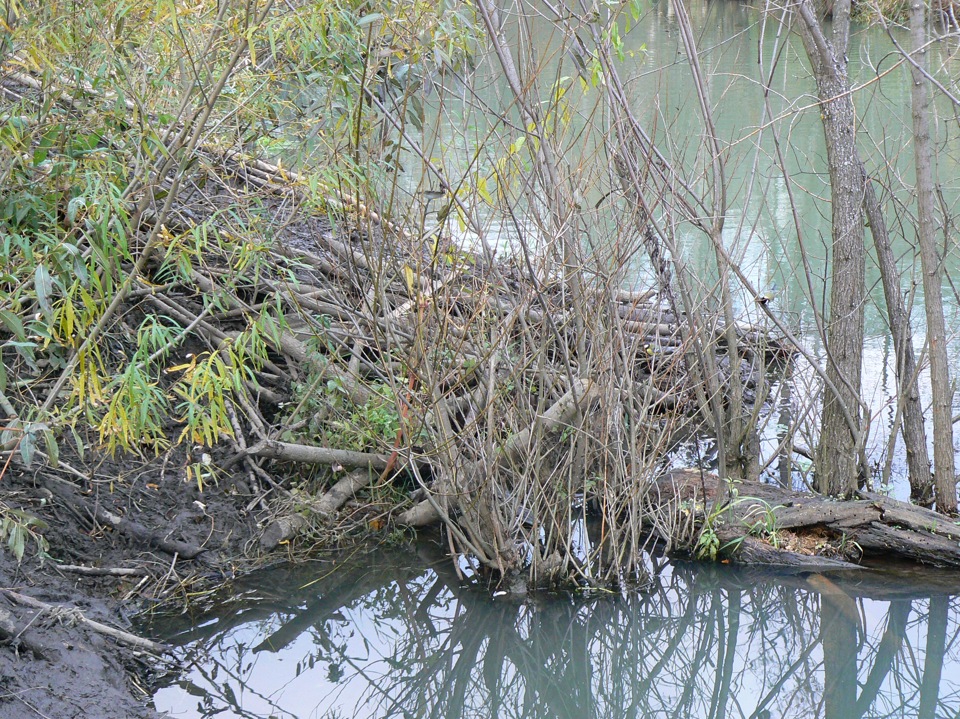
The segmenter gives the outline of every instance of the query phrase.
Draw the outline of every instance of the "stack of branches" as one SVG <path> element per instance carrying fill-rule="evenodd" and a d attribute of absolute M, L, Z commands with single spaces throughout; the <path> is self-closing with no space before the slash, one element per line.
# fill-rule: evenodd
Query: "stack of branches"
<path fill-rule="evenodd" d="M 311 516 L 327 522 L 362 489 L 394 487 L 387 505 L 351 516 L 401 526 L 444 525 L 454 554 L 468 556 L 475 567 L 506 577 L 528 571 L 536 583 L 571 577 L 590 582 L 639 575 L 641 551 L 655 524 L 659 535 L 689 542 L 695 527 L 660 509 L 650 497 L 651 478 L 663 469 L 668 452 L 700 422 L 686 357 L 684 319 L 662 307 L 651 291 L 625 292 L 594 271 L 581 304 L 571 303 L 566 283 L 549 271 L 549 245 L 536 252 L 521 244 L 509 259 L 483 259 L 451 244 L 440 227 L 418 235 L 386 222 L 358 201 L 336 198 L 337 221 L 331 226 L 308 215 L 298 197 L 296 176 L 261 162 L 220 154 L 217 162 L 243 181 L 290 202 L 273 210 L 277 241 L 266 250 L 267 263 L 245 274 L 223 269 L 192 278 L 204 298 L 217 297 L 234 320 L 255 323 L 268 307 L 277 331 L 266 334 L 277 371 L 259 378 L 260 398 L 284 391 L 270 380 L 291 378 L 292 398 L 273 420 L 252 423 L 270 429 L 238 442 L 245 463 L 255 457 L 325 466 L 333 487 L 317 498 L 297 494 L 266 531 L 261 544 L 269 549 L 310 525 Z M 768 339 L 753 327 L 738 327 L 743 342 L 757 349 Z M 206 338 L 212 343 L 238 335 L 222 329 Z M 750 354 L 757 372 L 770 347 Z M 724 327 L 716 326 L 714 341 L 723 342 Z M 199 305 L 182 322 L 199 316 Z"/>
<path fill-rule="evenodd" d="M 28 465 L 36 455 L 38 439 L 47 441 L 47 456 L 57 455 L 60 430 L 86 417 L 106 450 L 163 452 L 177 443 L 187 446 L 188 477 L 201 483 L 230 475 L 249 503 L 275 515 L 261 542 L 268 549 L 350 504 L 352 521 L 375 526 L 444 526 L 452 554 L 466 557 L 473 570 L 542 583 L 570 579 L 597 584 L 642 576 L 642 552 L 655 525 L 658 535 L 689 542 L 694 528 L 674 513 L 660 513 L 650 490 L 671 449 L 701 423 L 702 391 L 690 372 L 687 319 L 662 305 L 654 291 L 624 291 L 602 252 L 558 263 L 552 242 L 520 238 L 508 257 L 472 253 L 451 243 L 443 221 L 428 231 L 412 231 L 386 220 L 354 196 L 312 197 L 294 174 L 241 154 L 203 146 L 196 131 L 175 173 L 167 168 L 125 201 L 135 232 L 121 252 L 107 246 L 93 210 L 74 204 L 64 210 L 73 231 L 70 257 L 104 258 L 96 287 L 49 262 L 33 272 L 36 292 L 10 291 L 3 306 L 6 372 L 15 376 L 18 396 L 0 396 L 9 419 L 2 443 Z M 737 326 L 737 337 L 751 350 L 726 366 L 749 377 L 761 371 L 771 346 L 763 331 Z M 327 491 L 319 494 L 278 463 L 319 465 Z M 728 328 L 717 322 L 707 338 L 722 352 Z M 96 300 L 108 309 L 90 312 L 91 333 L 77 317 Z M 43 318 L 53 342 L 32 342 Z M 168 421 L 176 398 L 178 438 Z"/>

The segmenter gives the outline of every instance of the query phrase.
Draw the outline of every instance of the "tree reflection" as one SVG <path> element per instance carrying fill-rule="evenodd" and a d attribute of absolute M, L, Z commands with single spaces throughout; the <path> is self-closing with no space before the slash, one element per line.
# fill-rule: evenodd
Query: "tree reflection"
<path fill-rule="evenodd" d="M 948 595 L 910 585 L 895 595 L 871 574 L 829 579 L 679 564 L 668 569 L 649 592 L 606 597 L 534 597 L 524 602 L 496 600 L 462 583 L 445 556 L 365 558 L 308 584 L 301 576 L 272 577 L 243 602 L 217 606 L 182 631 L 173 620 L 158 628 L 172 641 L 186 643 L 192 656 L 210 652 L 178 687 L 199 698 L 193 716 L 303 716 L 571 718 L 615 717 L 823 717 L 830 719 L 907 716 L 956 716 L 960 710 L 957 612 Z M 175 691 L 159 693 L 160 709 Z"/>

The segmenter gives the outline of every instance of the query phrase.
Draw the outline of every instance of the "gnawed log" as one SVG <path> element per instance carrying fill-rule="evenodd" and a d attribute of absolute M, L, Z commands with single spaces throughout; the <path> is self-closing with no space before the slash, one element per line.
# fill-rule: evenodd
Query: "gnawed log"
<path fill-rule="evenodd" d="M 441 520 L 441 516 L 434 505 L 428 500 L 424 500 L 413 507 L 403 512 L 396 517 L 396 523 L 401 526 L 418 527 L 428 526 Z"/>
<path fill-rule="evenodd" d="M 319 500 L 312 508 L 315 513 L 328 517 L 332 515 L 337 511 L 358 491 L 372 482 L 376 475 L 368 470 L 361 469 L 351 472 L 343 477 L 329 490 Z"/>
<path fill-rule="evenodd" d="M 356 468 L 362 467 L 381 471 L 386 468 L 389 460 L 389 455 L 378 454 L 289 443 L 272 440 L 262 440 L 247 450 L 249 455 L 264 457 L 284 461 L 310 464 L 337 465 Z"/>
<path fill-rule="evenodd" d="M 271 551 L 284 542 L 293 538 L 308 525 L 308 520 L 303 515 L 295 513 L 276 518 L 269 523 L 262 533 L 260 540 L 260 550 L 267 552 Z"/>
<path fill-rule="evenodd" d="M 366 469 L 358 469 L 344 476 L 316 502 L 308 507 L 308 511 L 326 519 L 333 515 L 359 490 L 372 482 L 377 474 Z M 292 539 L 309 525 L 309 519 L 302 514 L 297 513 L 279 517 L 270 522 L 264 530 L 260 540 L 260 546 L 262 551 L 271 551 L 283 542 Z"/>

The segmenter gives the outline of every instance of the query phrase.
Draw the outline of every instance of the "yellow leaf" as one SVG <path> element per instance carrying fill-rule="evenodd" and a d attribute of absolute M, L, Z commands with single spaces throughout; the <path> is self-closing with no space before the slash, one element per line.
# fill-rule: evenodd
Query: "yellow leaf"
<path fill-rule="evenodd" d="M 480 178 L 480 179 L 477 185 L 477 190 L 482 199 L 486 201 L 488 204 L 493 205 L 494 203 L 492 198 L 487 188 L 487 178 Z"/>
<path fill-rule="evenodd" d="M 403 270 L 407 286 L 408 292 L 412 297 L 415 293 L 415 274 L 413 269 L 407 265 L 404 265 Z"/>
<path fill-rule="evenodd" d="M 188 370 L 195 367 L 195 362 L 191 362 L 166 368 L 165 372 L 170 373 Z"/>

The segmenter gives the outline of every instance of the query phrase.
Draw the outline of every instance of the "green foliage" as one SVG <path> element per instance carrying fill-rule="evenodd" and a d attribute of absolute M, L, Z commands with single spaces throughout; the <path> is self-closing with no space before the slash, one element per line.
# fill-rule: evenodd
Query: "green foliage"
<path fill-rule="evenodd" d="M 309 382 L 295 388 L 296 414 L 290 417 L 285 424 L 302 426 L 287 436 L 288 440 L 313 442 L 320 445 L 360 451 L 381 450 L 393 447 L 401 424 L 398 402 L 391 387 L 382 383 L 371 385 L 372 394 L 366 402 L 360 405 L 353 402 L 339 380 L 330 379 L 324 382 Z"/>
<path fill-rule="evenodd" d="M 214 105 L 203 139 L 205 153 L 235 148 L 252 153 L 322 153 L 323 170 L 300 172 L 311 203 L 332 186 L 353 193 L 367 190 L 368 164 L 355 150 L 372 138 L 380 117 L 366 93 L 375 93 L 417 131 L 423 130 L 424 108 L 414 93 L 437 72 L 469 65 L 477 27 L 471 5 L 399 0 L 309 0 L 291 5 L 278 3 L 262 27 L 250 24 L 263 3 L 180 3 L 138 0 L 47 1 L 22 14 L 7 59 L 9 68 L 35 77 L 45 90 L 6 105 L 0 117 L 0 374 L 0 387 L 19 407 L 35 407 L 52 377 L 72 366 L 66 389 L 48 411 L 24 410 L 18 442 L 25 462 L 43 445 L 56 458 L 58 434 L 69 427 L 82 453 L 84 429 L 93 428 L 108 452 L 161 453 L 172 441 L 209 446 L 234 433 L 228 409 L 238 394 L 250 391 L 284 328 L 281 302 L 262 304 L 239 334 L 221 345 L 173 360 L 174 349 L 185 340 L 184 323 L 174 318 L 123 313 L 98 326 L 129 276 L 142 246 L 144 218 L 132 214 L 145 187 L 153 187 L 151 213 L 166 201 L 166 186 L 151 175 L 170 154 L 168 129 L 188 123 L 240 42 L 247 54 Z M 230 292 L 248 289 L 277 265 L 269 258 L 271 215 L 244 198 L 189 226 L 165 224 L 159 233 L 156 260 L 132 289 L 146 293 L 150 285 L 177 282 L 188 287 L 215 267 L 218 286 Z M 317 401 L 334 410 L 307 433 L 343 447 L 392 446 L 401 423 L 391 387 L 379 384 L 366 404 L 355 407 L 339 388 L 331 384 Z M 203 192 L 206 170 L 200 153 L 177 169 Z M 232 310 L 216 291 L 202 297 L 210 312 Z M 170 436 L 171 416 L 182 425 L 178 436 Z M 83 346 L 94 327 L 99 341 Z"/>
<path fill-rule="evenodd" d="M 731 499 L 728 503 L 715 507 L 704 519 L 694 552 L 695 556 L 699 559 L 714 561 L 725 552 L 732 551 L 744 541 L 742 536 L 721 545 L 718 533 L 719 526 L 723 523 L 736 507 L 746 504 L 752 505 L 740 521 L 750 535 L 758 537 L 771 543 L 775 548 L 779 548 L 779 538 L 776 521 L 775 507 L 761 499 L 750 497 L 741 497 L 735 483 L 730 483 L 729 490 Z"/>
<path fill-rule="evenodd" d="M 111 454 L 119 448 L 129 451 L 136 451 L 143 447 L 152 448 L 157 454 L 169 445 L 165 433 L 165 418 L 170 411 L 166 395 L 154 380 L 135 362 L 131 362 L 120 376 L 99 425 L 100 440 Z"/>
<path fill-rule="evenodd" d="M 18 562 L 22 561 L 25 554 L 28 541 L 33 543 L 41 560 L 47 556 L 48 547 L 47 540 L 40 532 L 48 527 L 45 522 L 18 509 L 8 507 L 5 503 L 0 503 L 0 540 L 14 556 Z"/>
<path fill-rule="evenodd" d="M 171 372 L 183 372 L 182 379 L 173 387 L 173 393 L 183 399 L 178 406 L 184 426 L 179 441 L 187 440 L 202 446 L 212 446 L 218 442 L 221 435 L 234 435 L 226 406 L 229 390 L 242 392 L 241 378 L 224 360 L 220 352 L 205 352 L 191 357 L 188 363 L 171 368 Z M 230 354 L 230 359 L 234 359 L 236 355 Z"/>

